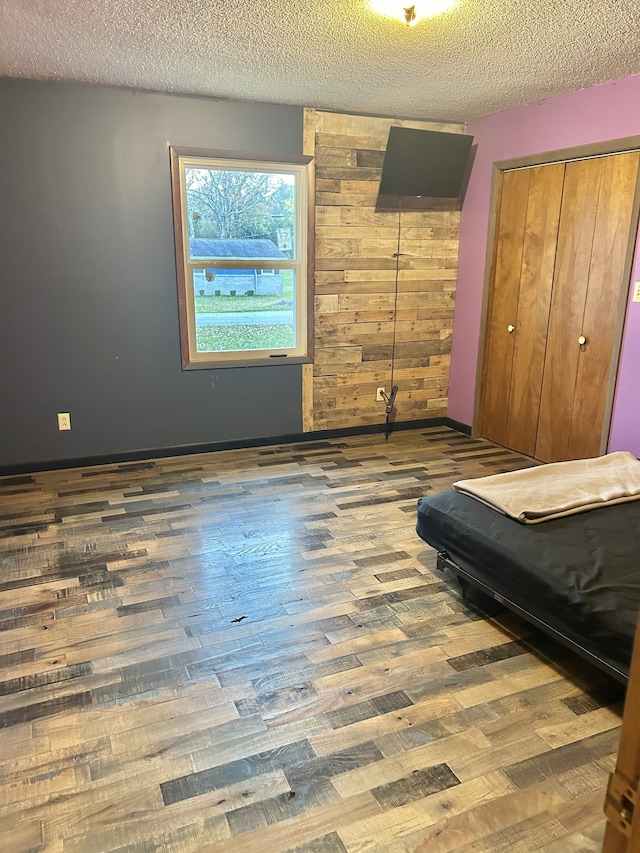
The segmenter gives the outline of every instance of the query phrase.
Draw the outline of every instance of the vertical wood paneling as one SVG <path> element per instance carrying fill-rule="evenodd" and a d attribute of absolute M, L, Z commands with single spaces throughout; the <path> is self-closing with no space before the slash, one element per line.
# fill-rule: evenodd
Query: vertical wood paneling
<path fill-rule="evenodd" d="M 606 426 L 621 330 L 623 304 L 630 268 L 630 237 L 635 231 L 638 204 L 636 198 L 640 153 L 631 152 L 517 169 L 502 174 L 497 209 L 494 255 L 487 311 L 487 327 L 479 423 L 483 437 L 547 462 L 596 456 L 606 447 Z"/>
<path fill-rule="evenodd" d="M 499 444 L 508 445 L 508 418 L 515 335 L 521 334 L 517 324 L 517 315 L 530 178 L 530 169 L 503 173 L 500 194 L 500 202 L 494 252 L 495 257 L 488 315 L 486 347 L 484 362 L 482 417 L 482 434 Z M 508 332 L 509 325 L 515 327 L 515 332 Z"/>
<path fill-rule="evenodd" d="M 615 771 L 620 780 L 628 780 L 631 793 L 637 790 L 640 773 L 640 709 L 640 630 L 635 638 L 629 681 L 625 700 L 623 722 Z M 608 797 L 605 809 L 608 819 L 601 853 L 633 853 L 640 848 L 640 813 L 637 806 L 633 809 L 631 819 L 623 821 Z M 624 831 L 625 827 L 630 831 L 628 836 Z"/>
<path fill-rule="evenodd" d="M 564 173 L 564 164 L 556 163 L 531 170 L 517 312 L 515 340 L 509 399 L 508 435 L 507 446 L 531 456 L 535 453 L 538 418 L 546 348 L 547 333 Z"/>
<path fill-rule="evenodd" d="M 396 263 L 394 255 L 398 247 L 398 213 L 375 211 L 384 152 L 391 125 L 464 133 L 464 126 L 315 112 L 315 313 L 313 395 L 312 429 L 335 429 L 383 422 L 384 405 L 375 401 L 377 386 L 391 387 L 391 360 L 396 316 L 394 383 L 400 387 L 396 400 L 396 419 L 402 422 L 446 415 L 449 368 L 458 248 L 459 211 L 406 211 L 401 214 L 401 237 L 397 307 L 395 295 Z"/>
<path fill-rule="evenodd" d="M 580 349 L 578 339 L 582 333 L 582 323 L 592 251 L 599 194 L 604 158 L 567 163 L 558 239 L 543 385 L 541 399 L 536 449 L 536 457 L 547 462 L 569 459 L 569 435 Z"/>
<path fill-rule="evenodd" d="M 582 329 L 587 341 L 585 348 L 579 352 L 576 386 L 570 426 L 569 446 L 575 458 L 595 456 L 600 452 L 600 429 L 584 428 L 588 425 L 603 424 L 612 356 L 615 352 L 616 336 L 622 300 L 626 295 L 625 264 L 629 242 L 639 158 L 638 151 L 603 159 L 603 168 Z"/>

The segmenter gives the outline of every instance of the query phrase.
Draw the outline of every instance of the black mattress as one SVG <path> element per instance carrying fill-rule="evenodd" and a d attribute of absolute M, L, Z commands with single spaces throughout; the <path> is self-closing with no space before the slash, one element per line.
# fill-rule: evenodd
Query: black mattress
<path fill-rule="evenodd" d="M 634 637 L 640 611 L 640 501 L 619 504 L 533 525 L 521 523 L 502 514 L 475 499 L 453 490 L 422 498 L 418 504 L 417 531 L 420 537 L 439 552 L 444 552 L 469 577 L 515 605 L 603 662 L 606 667 L 628 676 Z"/>

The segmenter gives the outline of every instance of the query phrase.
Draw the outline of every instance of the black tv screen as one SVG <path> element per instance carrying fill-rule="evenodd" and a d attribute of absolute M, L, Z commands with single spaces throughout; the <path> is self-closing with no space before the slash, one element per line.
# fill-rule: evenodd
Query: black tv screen
<path fill-rule="evenodd" d="M 379 191 L 379 195 L 428 197 L 450 199 L 458 199 L 461 195 L 467 175 L 473 136 L 462 134 L 391 126 L 382 169 L 382 176 Z"/>

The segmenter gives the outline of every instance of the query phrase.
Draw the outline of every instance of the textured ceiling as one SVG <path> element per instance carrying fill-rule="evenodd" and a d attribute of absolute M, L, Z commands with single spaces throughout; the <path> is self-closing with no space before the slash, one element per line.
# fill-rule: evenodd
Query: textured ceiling
<path fill-rule="evenodd" d="M 459 121 L 640 72 L 640 2 L 634 0 L 459 0 L 456 8 L 408 28 L 400 22 L 374 14 L 365 0 L 120 0 L 0 0 L 0 76 L 80 81 L 159 91 L 308 106 L 331 110 Z"/>

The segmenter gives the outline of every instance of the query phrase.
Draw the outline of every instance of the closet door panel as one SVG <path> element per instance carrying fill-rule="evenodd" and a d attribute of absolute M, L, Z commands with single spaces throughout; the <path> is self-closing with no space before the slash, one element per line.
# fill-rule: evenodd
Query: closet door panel
<path fill-rule="evenodd" d="M 638 151 L 602 158 L 602 174 L 581 334 L 587 339 L 583 349 L 578 348 L 578 365 L 568 448 L 573 458 L 591 457 L 600 454 L 602 426 L 604 422 L 612 359 L 617 336 L 621 302 L 626 296 L 628 282 L 623 279 L 630 237 L 640 156 Z"/>
<path fill-rule="evenodd" d="M 483 394 L 481 410 L 481 435 L 505 446 L 508 440 L 508 422 L 509 400 L 514 342 L 514 334 L 508 331 L 509 326 L 516 324 L 530 177 L 530 169 L 503 173 L 501 180 L 500 200 L 495 239 L 494 260 L 490 300 L 488 308 L 483 374 Z"/>
<path fill-rule="evenodd" d="M 531 456 L 535 454 L 538 420 L 554 269 L 565 165 L 558 163 L 529 169 L 530 180 L 518 301 L 510 391 L 506 446 Z"/>
<path fill-rule="evenodd" d="M 540 460 L 548 462 L 568 459 L 574 395 L 580 351 L 578 339 L 582 333 L 583 316 L 588 284 L 603 163 L 603 158 L 566 163 L 553 286 L 535 456 Z"/>

